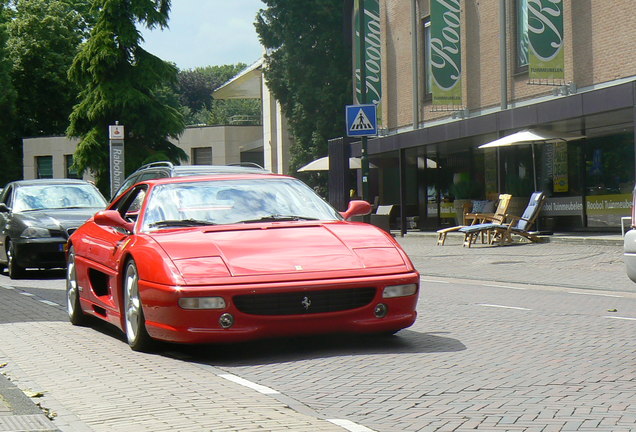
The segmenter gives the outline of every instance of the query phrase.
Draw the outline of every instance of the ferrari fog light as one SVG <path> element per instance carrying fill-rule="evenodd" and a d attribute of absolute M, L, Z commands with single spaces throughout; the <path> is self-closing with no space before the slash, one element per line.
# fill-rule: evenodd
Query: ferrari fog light
<path fill-rule="evenodd" d="M 225 300 L 221 297 L 186 297 L 179 299 L 179 306 L 184 309 L 223 309 L 227 306 Z"/>
<path fill-rule="evenodd" d="M 228 313 L 223 313 L 219 319 L 219 323 L 222 328 L 227 329 L 231 327 L 234 323 L 234 318 L 232 314 Z"/>
<path fill-rule="evenodd" d="M 388 306 L 382 303 L 379 303 L 379 304 L 375 306 L 374 313 L 374 315 L 378 318 L 383 318 L 387 315 L 388 311 Z"/>
<path fill-rule="evenodd" d="M 388 286 L 384 288 L 382 298 L 391 298 L 407 296 L 415 294 L 417 290 L 417 284 L 405 284 L 407 285 L 402 285 Z"/>

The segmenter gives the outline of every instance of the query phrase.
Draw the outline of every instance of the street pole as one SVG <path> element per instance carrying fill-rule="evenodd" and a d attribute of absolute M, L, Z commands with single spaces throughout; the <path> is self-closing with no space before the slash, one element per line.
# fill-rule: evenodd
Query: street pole
<path fill-rule="evenodd" d="M 109 149 L 110 171 L 110 187 L 111 197 L 114 197 L 115 192 L 120 188 L 124 181 L 125 177 L 125 169 L 124 132 L 124 126 L 120 125 L 117 120 L 114 125 L 109 125 Z"/>
<path fill-rule="evenodd" d="M 358 18 L 359 30 L 359 48 L 360 70 L 360 76 L 359 80 L 360 88 L 360 97 L 359 104 L 367 104 L 366 79 L 366 60 L 365 56 L 366 48 L 364 17 L 364 0 L 359 0 Z M 369 188 L 369 165 L 367 143 L 367 136 L 361 136 L 361 159 L 362 181 L 362 198 L 364 201 L 371 202 Z"/>

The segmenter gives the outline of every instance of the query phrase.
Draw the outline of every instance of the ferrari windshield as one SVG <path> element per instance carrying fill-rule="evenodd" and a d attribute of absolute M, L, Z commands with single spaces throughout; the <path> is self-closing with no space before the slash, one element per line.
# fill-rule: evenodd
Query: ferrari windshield
<path fill-rule="evenodd" d="M 16 189 L 13 211 L 18 212 L 34 210 L 59 209 L 70 208 L 104 208 L 106 205 L 106 201 L 96 188 L 89 184 L 81 184 L 61 184 L 29 185 L 21 186 Z"/>
<path fill-rule="evenodd" d="M 260 178 L 256 179 L 203 181 L 171 183 L 156 186 L 149 198 L 143 223 L 143 231 L 169 227 L 285 221 L 308 220 L 341 220 L 340 214 L 307 186 L 299 180 L 287 178 L 275 178 L 267 179 Z"/>

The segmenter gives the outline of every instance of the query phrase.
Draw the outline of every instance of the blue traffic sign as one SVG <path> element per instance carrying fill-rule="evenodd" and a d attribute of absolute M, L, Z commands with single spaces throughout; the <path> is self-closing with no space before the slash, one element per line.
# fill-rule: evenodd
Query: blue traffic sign
<path fill-rule="evenodd" d="M 346 105 L 346 112 L 347 136 L 373 136 L 377 135 L 377 106 L 374 104 L 364 104 L 360 105 Z"/>

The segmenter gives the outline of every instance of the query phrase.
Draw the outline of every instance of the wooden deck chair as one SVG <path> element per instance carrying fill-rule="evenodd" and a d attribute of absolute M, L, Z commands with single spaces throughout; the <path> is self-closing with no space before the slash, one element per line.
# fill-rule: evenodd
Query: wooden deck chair
<path fill-rule="evenodd" d="M 507 215 L 508 223 L 488 224 L 476 224 L 459 230 L 465 234 L 464 243 L 464 247 L 470 247 L 476 240 L 477 236 L 486 232 L 489 234 L 489 244 L 503 244 L 512 242 L 512 234 L 520 235 L 534 242 L 540 241 L 537 235 L 529 231 L 529 229 L 537 219 L 546 198 L 544 192 L 534 192 L 530 198 L 528 205 L 523 213 L 521 217 Z"/>
<path fill-rule="evenodd" d="M 500 194 L 497 207 L 494 213 L 465 213 L 463 218 L 464 224 L 462 225 L 441 229 L 437 231 L 438 235 L 437 245 L 443 245 L 449 232 L 459 231 L 462 228 L 476 224 L 491 223 L 503 223 L 505 219 L 512 196 L 508 194 Z"/>

